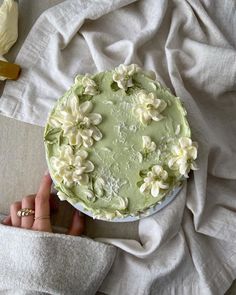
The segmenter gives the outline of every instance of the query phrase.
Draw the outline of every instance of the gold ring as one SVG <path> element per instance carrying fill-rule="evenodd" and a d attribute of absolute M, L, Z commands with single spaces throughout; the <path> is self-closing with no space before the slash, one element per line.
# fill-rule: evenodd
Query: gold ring
<path fill-rule="evenodd" d="M 48 215 L 44 216 L 42 216 L 34 217 L 34 220 L 45 219 L 50 219 L 50 216 Z"/>
<path fill-rule="evenodd" d="M 17 216 L 20 217 L 31 216 L 35 214 L 35 210 L 34 210 L 30 208 L 24 208 L 20 209 L 17 213 Z"/>

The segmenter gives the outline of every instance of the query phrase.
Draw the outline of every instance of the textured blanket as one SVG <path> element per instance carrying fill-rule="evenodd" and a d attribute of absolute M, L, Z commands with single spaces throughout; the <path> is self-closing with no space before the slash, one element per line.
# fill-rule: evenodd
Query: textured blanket
<path fill-rule="evenodd" d="M 57 98 L 61 96 L 72 83 L 76 73 L 92 73 L 112 68 L 121 63 L 136 63 L 145 68 L 155 71 L 159 80 L 181 98 L 187 110 L 194 140 L 199 143 L 198 171 L 194 172 L 177 198 L 165 209 L 153 216 L 139 221 L 139 240 L 100 239 L 121 248 L 112 267 L 100 290 L 113 295 L 124 294 L 224 294 L 236 276 L 236 147 L 236 96 L 236 51 L 236 2 L 229 0 L 222 1 L 196 0 L 160 0 L 78 1 L 68 0 L 41 15 L 24 44 L 16 60 L 23 68 L 21 78 L 15 82 L 8 82 L 0 102 L 0 109 L 2 114 L 27 122 L 43 126 L 49 111 Z"/>

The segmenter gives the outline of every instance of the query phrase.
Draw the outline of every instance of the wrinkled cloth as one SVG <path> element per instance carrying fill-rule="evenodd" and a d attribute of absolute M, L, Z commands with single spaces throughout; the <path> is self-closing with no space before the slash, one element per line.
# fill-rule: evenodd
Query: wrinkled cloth
<path fill-rule="evenodd" d="M 188 120 L 191 126 L 193 139 L 199 143 L 198 170 L 191 174 L 183 189 L 176 199 L 167 207 L 153 216 L 141 220 L 139 224 L 139 240 L 97 239 L 113 244 L 119 248 L 115 261 L 100 290 L 108 294 L 116 295 L 121 294 L 203 294 L 222 295 L 236 277 L 236 155 L 236 115 L 236 51 L 236 3 L 230 0 L 220 1 L 199 0 L 87 1 L 71 1 L 63 3 L 47 11 L 40 17 L 30 33 L 15 61 L 23 67 L 22 74 L 18 81 L 7 82 L 0 103 L 0 111 L 4 115 L 33 124 L 43 126 L 54 103 L 71 85 L 75 76 L 79 73 L 93 73 L 110 69 L 122 63 L 136 63 L 146 69 L 155 71 L 160 82 L 165 85 L 182 100 L 188 113 Z"/>
<path fill-rule="evenodd" d="M 116 249 L 115 247 L 94 241 L 85 237 L 67 236 L 69 235 L 33 231 L 6 226 L 0 223 L 0 263 L 1 267 L 0 278 L 0 294 L 56 294 L 65 295 L 69 294 L 84 295 L 95 294 L 109 270 L 112 264 L 116 254 Z"/>

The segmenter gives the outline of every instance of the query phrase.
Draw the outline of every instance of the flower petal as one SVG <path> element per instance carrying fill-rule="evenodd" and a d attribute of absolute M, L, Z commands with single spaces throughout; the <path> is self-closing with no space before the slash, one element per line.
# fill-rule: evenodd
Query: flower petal
<path fill-rule="evenodd" d="M 169 184 L 161 182 L 159 182 L 159 186 L 161 189 L 165 189 L 164 190 L 169 188 Z"/>
<path fill-rule="evenodd" d="M 139 189 L 141 193 L 145 192 L 149 185 L 148 183 L 143 183 L 140 187 Z"/>
<path fill-rule="evenodd" d="M 159 185 L 156 183 L 155 182 L 152 186 L 151 190 L 151 194 L 153 197 L 157 197 L 159 194 Z"/>
<path fill-rule="evenodd" d="M 167 171 L 163 170 L 161 173 L 161 178 L 162 180 L 166 180 L 168 178 L 168 174 Z"/>
<path fill-rule="evenodd" d="M 77 116 L 76 115 L 79 111 L 79 100 L 77 96 L 73 93 L 72 93 L 68 99 L 68 103 L 72 114 L 73 116 Z M 69 115 L 70 115 L 70 113 L 66 113 Z"/>
<path fill-rule="evenodd" d="M 152 152 L 156 150 L 156 146 L 155 142 L 151 142 L 151 144 L 149 148 L 150 151 Z"/>
<path fill-rule="evenodd" d="M 198 168 L 195 162 L 193 161 L 190 166 L 191 169 L 194 170 L 198 170 Z"/>
<path fill-rule="evenodd" d="M 84 185 L 88 184 L 89 180 L 89 178 L 87 174 L 82 174 L 84 175 L 81 175 L 79 180 L 78 181 L 80 185 Z"/>
<path fill-rule="evenodd" d="M 61 126 L 61 120 L 55 116 L 51 116 L 48 121 L 49 125 L 53 127 L 57 128 Z"/>
<path fill-rule="evenodd" d="M 188 149 L 188 154 L 189 158 L 193 159 L 194 161 L 197 157 L 197 148 L 193 146 Z"/>
<path fill-rule="evenodd" d="M 93 131 L 92 137 L 97 141 L 101 140 L 103 136 L 101 132 L 97 127 L 93 126 L 94 127 L 91 127 L 92 132 Z"/>
<path fill-rule="evenodd" d="M 93 125 L 97 125 L 101 123 L 102 119 L 102 116 L 100 114 L 96 113 L 90 113 L 88 116 L 88 117 Z"/>
<path fill-rule="evenodd" d="M 84 160 L 85 159 L 88 157 L 88 152 L 84 150 L 79 150 L 76 154 L 76 156 L 78 156 Z"/>
<path fill-rule="evenodd" d="M 94 165 L 91 161 L 87 161 L 84 163 L 85 171 L 85 172 L 89 173 L 87 172 L 92 172 L 94 169 Z"/>
<path fill-rule="evenodd" d="M 188 166 L 186 162 L 184 161 L 180 164 L 179 169 L 179 171 L 181 175 L 186 175 L 188 168 Z"/>
<path fill-rule="evenodd" d="M 93 131 L 90 127 L 90 129 L 85 129 L 80 131 L 80 134 L 84 141 L 85 140 L 91 138 L 92 134 L 93 136 Z"/>
<path fill-rule="evenodd" d="M 149 114 L 152 119 L 153 120 L 157 122 L 158 121 L 162 120 L 164 117 L 164 116 L 159 113 L 157 112 L 159 111 L 153 110 L 149 110 Z"/>
<path fill-rule="evenodd" d="M 179 139 L 179 143 L 181 147 L 182 149 L 183 147 L 183 149 L 192 145 L 192 140 L 189 138 L 187 137 L 183 137 Z"/>
<path fill-rule="evenodd" d="M 164 110 L 167 106 L 167 103 L 163 100 L 161 100 L 161 103 L 158 109 L 161 114 L 162 110 L 163 112 Z"/>
<path fill-rule="evenodd" d="M 73 146 L 74 145 L 80 145 L 81 143 L 81 136 L 70 133 L 71 134 L 67 134 L 67 139 L 68 137 L 69 144 Z"/>
<path fill-rule="evenodd" d="M 93 139 L 91 138 L 85 138 L 84 140 L 83 138 L 83 143 L 84 147 L 86 147 L 87 148 L 92 146 L 93 144 Z"/>
<path fill-rule="evenodd" d="M 79 108 L 81 113 L 86 114 L 90 113 L 93 107 L 93 105 L 91 101 L 87 101 L 83 102 L 80 106 L 80 108 Z"/>
<path fill-rule="evenodd" d="M 147 148 L 151 143 L 151 138 L 148 136 L 142 136 L 143 148 Z"/>
<path fill-rule="evenodd" d="M 152 172 L 158 176 L 163 170 L 163 169 L 160 165 L 156 165 L 152 167 Z"/>
<path fill-rule="evenodd" d="M 86 171 L 86 167 L 79 167 L 75 169 L 73 173 L 73 178 L 75 175 L 80 176 L 85 172 L 86 172 L 85 169 Z"/>

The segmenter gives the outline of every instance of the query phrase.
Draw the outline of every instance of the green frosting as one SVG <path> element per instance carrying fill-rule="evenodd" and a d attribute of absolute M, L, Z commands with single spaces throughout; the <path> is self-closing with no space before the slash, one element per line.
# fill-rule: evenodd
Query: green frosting
<path fill-rule="evenodd" d="M 157 82 L 148 77 L 143 71 L 139 70 L 126 78 L 132 81 L 131 85 L 123 89 L 119 88 L 117 82 L 113 80 L 114 71 L 102 72 L 90 77 L 95 83 L 85 88 L 82 82 L 84 76 L 78 76 L 74 84 L 56 104 L 49 117 L 44 136 L 47 160 L 50 173 L 59 192 L 61 197 L 72 203 L 81 203 L 85 209 L 93 213 L 94 218 L 102 218 L 111 219 L 115 217 L 122 217 L 136 215 L 156 204 L 172 191 L 174 187 L 178 186 L 183 178 L 176 166 L 179 162 L 174 160 L 175 170 L 170 167 L 170 160 L 174 155 L 172 149 L 179 144 L 181 138 L 190 138 L 191 134 L 186 117 L 186 112 L 179 98 L 174 96 Z M 51 160 L 59 155 L 62 147 L 70 143 L 68 138 L 58 122 L 54 124 L 52 120 L 63 107 L 67 105 L 71 95 L 78 97 L 78 103 L 81 104 L 86 101 L 90 101 L 94 107 L 91 112 L 102 115 L 102 121 L 96 126 L 102 134 L 102 138 L 93 141 L 92 146 L 72 145 L 72 149 L 75 154 L 80 150 L 84 150 L 88 152 L 87 160 L 93 163 L 94 169 L 86 174 L 89 180 L 83 184 L 74 181 L 69 184 L 57 177 L 58 172 Z M 136 111 L 138 104 L 138 94 L 142 91 L 147 94 L 152 93 L 159 99 L 165 102 L 166 107 L 161 113 L 162 118 L 158 121 L 151 120 L 146 124 L 142 122 Z M 161 182 L 167 184 L 165 189 L 160 187 L 158 195 L 154 197 L 151 192 L 151 186 L 141 192 L 140 188 L 152 170 L 155 165 L 161 166 L 169 176 Z M 154 152 L 143 146 L 142 136 L 148 136 L 154 144 Z M 186 163 L 193 163 L 190 156 Z M 82 126 L 77 124 L 78 129 Z"/>

